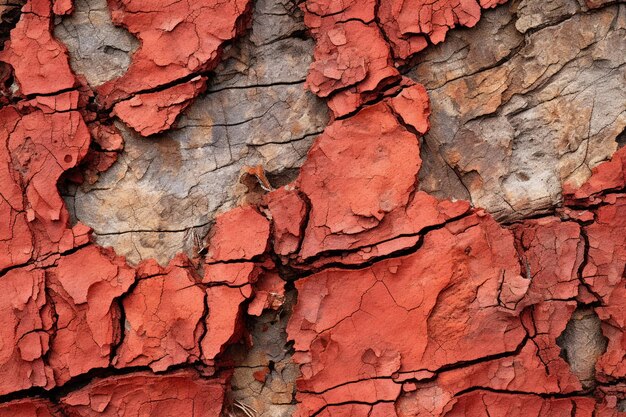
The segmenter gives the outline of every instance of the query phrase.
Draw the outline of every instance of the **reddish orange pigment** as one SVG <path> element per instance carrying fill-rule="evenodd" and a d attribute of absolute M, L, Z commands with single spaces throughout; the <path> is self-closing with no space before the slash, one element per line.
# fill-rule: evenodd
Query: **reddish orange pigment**
<path fill-rule="evenodd" d="M 626 147 L 595 169 L 591 178 L 579 189 L 566 189 L 564 206 L 553 214 L 504 226 L 468 202 L 440 200 L 419 190 L 420 138 L 429 128 L 430 103 L 425 88 L 401 76 L 398 68 L 430 43 L 440 43 L 454 26 L 475 26 L 482 10 L 502 2 L 493 0 L 375 1 L 306 0 L 301 6 L 317 47 L 306 87 L 326 100 L 335 118 L 314 143 L 295 182 L 266 194 L 259 206 L 241 206 L 218 216 L 205 245 L 192 260 L 180 253 L 166 267 L 148 259 L 131 268 L 121 256 L 92 242 L 88 225 L 70 226 L 69 214 L 56 186 L 61 180 L 95 181 L 98 173 L 111 166 L 124 143 L 111 123 L 113 114 L 145 137 L 169 129 L 183 110 L 205 89 L 207 72 L 217 67 L 224 44 L 242 33 L 252 8 L 248 0 L 205 0 L 189 2 L 109 0 L 113 19 L 142 41 L 126 74 L 93 91 L 70 70 L 66 48 L 51 35 L 53 16 L 72 12 L 70 1 L 29 0 L 0 57 L 11 68 L 17 87 L 0 111 L 0 391 L 0 417 L 69 417 L 219 416 L 224 406 L 231 363 L 224 359 L 226 348 L 245 338 L 244 318 L 281 308 L 285 297 L 284 272 L 296 280 L 297 300 L 287 328 L 301 373 L 297 381 L 297 416 L 417 417 L 616 416 L 626 395 L 626 278 Z M 582 377 L 565 361 L 557 341 L 580 305 L 598 315 L 608 348 L 599 357 L 594 372 L 595 386 L 584 388 Z M 253 376 L 265 382 L 266 368 Z"/>

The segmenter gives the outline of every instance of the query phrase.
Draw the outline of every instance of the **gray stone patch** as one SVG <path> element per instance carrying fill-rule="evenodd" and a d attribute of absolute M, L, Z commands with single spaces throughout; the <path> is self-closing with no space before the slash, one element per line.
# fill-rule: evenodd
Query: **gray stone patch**
<path fill-rule="evenodd" d="M 243 167 L 261 164 L 271 176 L 290 175 L 300 167 L 314 138 L 322 131 L 328 122 L 326 107 L 323 102 L 304 89 L 304 81 L 312 58 L 313 40 L 302 38 L 303 25 L 300 13 L 293 13 L 293 3 L 273 3 L 263 0 L 256 3 L 251 31 L 226 52 L 225 60 L 216 71 L 207 93 L 197 99 L 183 115 L 172 130 L 148 139 L 140 137 L 118 122 L 125 139 L 125 148 L 117 163 L 94 183 L 69 190 L 66 200 L 74 218 L 94 228 L 97 244 L 113 246 L 118 254 L 123 255 L 133 264 L 150 256 L 165 264 L 177 253 L 183 251 L 191 254 L 195 236 L 204 237 L 216 214 L 234 207 L 247 189 L 239 182 Z"/>
<path fill-rule="evenodd" d="M 58 17 L 54 30 L 54 36 L 65 44 L 70 54 L 70 64 L 75 73 L 85 76 L 88 82 L 92 87 L 96 87 L 125 73 L 131 61 L 132 54 L 139 45 L 138 40 L 125 29 L 113 25 L 106 0 L 74 0 L 74 12 L 69 16 Z"/>

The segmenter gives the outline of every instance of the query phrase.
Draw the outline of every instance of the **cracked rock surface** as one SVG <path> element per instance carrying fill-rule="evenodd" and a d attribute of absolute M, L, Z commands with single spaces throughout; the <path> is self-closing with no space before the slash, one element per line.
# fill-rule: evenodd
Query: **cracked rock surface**
<path fill-rule="evenodd" d="M 119 126 L 126 146 L 117 163 L 93 184 L 85 184 L 70 191 L 72 195 L 67 198 L 76 219 L 91 226 L 99 244 L 113 246 L 131 262 L 153 257 L 165 265 L 177 252 L 193 250 L 194 236 L 204 237 L 216 214 L 233 207 L 247 192 L 247 187 L 239 183 L 244 167 L 262 165 L 268 174 L 292 176 L 291 172 L 302 164 L 313 138 L 322 131 L 328 119 L 324 105 L 302 87 L 311 58 L 312 42 L 298 35 L 305 27 L 289 12 L 294 5 L 261 1 L 256 4 L 251 31 L 228 51 L 223 66 L 218 69 L 205 95 L 194 101 L 172 130 L 147 140 L 126 127 Z M 93 68 L 95 75 L 100 74 L 98 68 Z"/>
<path fill-rule="evenodd" d="M 626 414 L 626 101 L 625 93 L 626 5 L 616 0 L 444 0 L 292 1 L 203 0 L 194 2 L 127 0 L 26 0 L 0 3 L 0 322 L 0 417 L 463 417 L 618 417 Z"/>
<path fill-rule="evenodd" d="M 423 140 L 431 154 L 430 171 L 421 173 L 426 178 L 421 188 L 437 195 L 469 199 L 477 206 L 487 208 L 498 220 L 509 221 L 549 211 L 562 200 L 562 184 L 580 185 L 589 177 L 591 168 L 610 157 L 616 149 L 615 137 L 626 128 L 625 100 L 626 57 L 619 52 L 626 48 L 626 18 L 623 6 L 605 4 L 591 10 L 575 1 L 559 1 L 544 2 L 522 1 L 487 12 L 475 29 L 451 33 L 446 42 L 418 56 L 416 67 L 410 68 L 407 75 L 424 84 L 429 91 L 432 105 L 431 129 Z"/>

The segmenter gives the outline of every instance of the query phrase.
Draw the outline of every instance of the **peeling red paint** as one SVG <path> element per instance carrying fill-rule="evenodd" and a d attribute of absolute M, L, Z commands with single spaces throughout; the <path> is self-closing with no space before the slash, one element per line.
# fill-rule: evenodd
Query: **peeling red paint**
<path fill-rule="evenodd" d="M 174 2 L 108 1 L 114 22 L 124 26 L 142 41 L 126 74 L 92 90 L 71 72 L 65 47 L 51 33 L 53 16 L 71 13 L 73 5 L 67 1 L 29 0 L 0 57 L 11 66 L 17 89 L 0 111 L 0 315 L 4 324 L 0 337 L 0 416 L 218 416 L 222 411 L 228 376 L 221 355 L 245 334 L 244 319 L 283 306 L 286 292 L 283 271 L 297 276 L 298 299 L 287 328 L 300 370 L 296 395 L 298 416 L 615 416 L 626 391 L 621 381 L 626 377 L 626 313 L 624 280 L 626 221 L 626 147 L 595 169 L 590 180 L 578 189 L 566 189 L 564 207 L 552 214 L 504 226 L 467 202 L 442 200 L 419 190 L 420 139 L 429 129 L 430 104 L 425 88 L 400 75 L 398 68 L 430 43 L 440 43 L 454 26 L 475 26 L 483 10 L 504 2 L 495 0 L 365 1 L 308 0 L 302 4 L 306 23 L 317 43 L 306 86 L 325 100 L 336 118 L 315 141 L 295 182 L 267 194 L 259 205 L 239 207 L 217 216 L 206 245 L 193 260 L 181 254 L 164 267 L 149 259 L 134 268 L 112 251 L 91 243 L 88 225 L 70 226 L 69 213 L 56 187 L 64 174 L 91 182 L 114 163 L 124 141 L 110 122 L 113 115 L 145 137 L 170 129 L 178 116 L 207 86 L 206 72 L 215 69 L 225 44 L 241 33 L 251 10 L 249 0 Z M 609 347 L 596 364 L 596 386 L 586 390 L 564 358 L 557 342 L 579 304 L 591 309 L 599 318 Z M 270 370 L 263 367 L 253 378 L 265 384 Z M 87 104 L 93 97 L 97 110 Z"/>
<path fill-rule="evenodd" d="M 116 116 L 143 136 L 149 136 L 169 129 L 183 110 L 188 107 L 192 100 L 204 91 L 206 86 L 206 77 L 198 77 L 190 82 L 174 86 L 158 92 L 152 93 L 136 94 L 130 99 L 116 103 L 113 108 L 112 114 Z"/>
<path fill-rule="evenodd" d="M 248 0 L 219 1 L 207 0 L 184 3 L 163 1 L 146 3 L 132 0 L 110 0 L 109 5 L 113 22 L 125 27 L 141 41 L 141 46 L 133 55 L 132 62 L 127 72 L 121 77 L 105 84 L 97 89 L 104 105 L 108 107 L 133 95 L 166 86 L 188 76 L 213 69 L 219 61 L 224 42 L 232 40 L 244 28 L 245 20 L 251 4 Z M 176 101 L 180 98 L 170 97 Z"/>
<path fill-rule="evenodd" d="M 52 10 L 52 4 L 50 0 L 29 0 L 23 8 L 21 18 L 16 27 L 11 32 L 11 39 L 5 46 L 4 51 L 0 52 L 0 61 L 5 62 L 11 65 L 21 94 L 26 95 L 58 93 L 75 87 L 76 81 L 69 64 L 69 59 L 66 48 L 52 36 L 51 30 L 53 17 Z"/>
<path fill-rule="evenodd" d="M 102 249 L 95 246 L 88 246 L 58 260 L 57 265 L 46 272 L 47 284 L 56 315 L 56 331 L 51 343 L 51 350 L 48 361 L 54 372 L 56 381 L 60 386 L 74 377 L 85 373 L 95 368 L 109 367 L 111 351 L 121 338 L 120 319 L 121 312 L 115 300 L 126 292 L 135 281 L 135 272 L 125 264 L 124 258 L 115 256 L 112 250 Z"/>

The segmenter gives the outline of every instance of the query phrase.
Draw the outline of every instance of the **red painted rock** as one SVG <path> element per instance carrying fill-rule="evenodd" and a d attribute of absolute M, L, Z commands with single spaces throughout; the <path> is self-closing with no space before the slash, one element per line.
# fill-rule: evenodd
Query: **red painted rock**
<path fill-rule="evenodd" d="M 308 266 L 321 267 L 328 264 L 336 263 L 357 265 L 383 258 L 417 246 L 421 240 L 423 230 L 433 227 L 441 226 L 447 222 L 467 215 L 469 211 L 469 204 L 464 201 L 451 202 L 445 200 L 441 201 L 421 191 L 417 191 L 413 194 L 408 206 L 399 208 L 386 215 L 377 227 L 354 235 L 332 234 L 310 248 L 314 253 L 313 258 L 306 259 L 297 266 L 305 268 Z M 326 248 L 342 250 L 339 255 L 327 252 Z M 319 258 L 320 253 L 325 256 Z"/>
<path fill-rule="evenodd" d="M 72 13 L 74 8 L 73 1 L 74 0 L 53 0 L 53 13 L 58 16 L 66 15 Z"/>
<path fill-rule="evenodd" d="M 610 386 L 603 387 L 599 387 L 596 393 L 600 400 L 596 404 L 596 412 L 593 417 L 622 417 L 624 413 L 619 411 L 620 405 L 626 398 L 626 385 L 623 383 L 618 383 Z"/>
<path fill-rule="evenodd" d="M 584 203 L 586 199 L 588 204 L 594 202 L 595 196 L 601 193 L 606 192 L 622 190 L 626 185 L 626 146 L 617 151 L 609 161 L 599 165 L 592 170 L 592 175 L 586 183 L 578 189 L 574 189 L 566 184 L 564 187 L 564 194 L 567 203 Z"/>
<path fill-rule="evenodd" d="M 308 209 L 305 202 L 295 190 L 283 187 L 268 194 L 266 198 L 267 205 L 272 217 L 272 224 L 273 248 L 275 253 L 284 256 L 291 254 L 297 251 L 300 246 L 305 219 Z"/>
<path fill-rule="evenodd" d="M 394 66 L 390 49 L 374 20 L 375 16 L 376 3 L 370 0 L 363 2 L 341 2 L 333 0 L 312 0 L 304 3 L 302 7 L 305 12 L 305 23 L 311 31 L 316 41 L 314 57 L 307 79 L 307 87 L 321 97 L 330 97 L 329 106 L 336 116 L 346 115 L 356 110 L 369 100 L 375 97 L 389 85 L 400 80 L 400 75 Z"/>
<path fill-rule="evenodd" d="M 283 305 L 285 298 L 285 282 L 277 272 L 268 272 L 263 274 L 262 274 L 254 286 L 254 298 L 248 306 L 247 314 L 251 315 L 260 316 L 265 309 L 277 310 Z"/>
<path fill-rule="evenodd" d="M 93 142 L 98 145 L 90 147 L 87 154 L 81 162 L 79 169 L 74 169 L 72 173 L 72 180 L 79 184 L 85 181 L 90 184 L 94 184 L 102 173 L 109 169 L 117 160 L 119 153 L 124 149 L 124 141 L 122 136 L 118 129 L 113 125 L 107 125 L 97 122 L 87 124 L 93 140 Z"/>
<path fill-rule="evenodd" d="M 424 49 L 428 46 L 428 38 L 429 34 L 424 32 L 410 32 L 406 29 L 411 25 L 415 28 L 419 25 L 419 21 L 411 21 L 410 19 L 420 15 L 414 4 L 409 7 L 408 3 L 420 3 L 421 8 L 427 10 L 429 6 L 424 2 L 414 1 L 408 2 L 406 7 L 400 1 L 394 0 L 388 0 L 386 1 L 381 1 L 378 11 L 378 19 L 388 41 L 396 62 L 402 64 L 411 56 Z"/>
<path fill-rule="evenodd" d="M 78 103 L 78 92 L 71 92 L 53 96 L 47 96 L 20 103 L 17 107 L 6 107 L 0 110 L 1 127 L 0 138 L 4 145 L 0 151 L 0 158 L 10 164 L 0 169 L 1 194 L 0 211 L 3 215 L 1 222 L 7 222 L 0 232 L 7 239 L 0 242 L 5 250 L 0 256 L 0 269 L 59 252 L 67 251 L 80 244 L 86 243 L 84 226 L 77 226 L 73 230 L 69 228 L 69 215 L 56 187 L 60 177 L 67 170 L 76 166 L 86 154 L 90 141 L 89 132 L 79 112 L 75 110 Z"/>
<path fill-rule="evenodd" d="M 247 285 L 251 282 L 255 281 L 260 271 L 259 270 L 254 262 L 235 262 L 231 263 L 220 263 L 206 264 L 204 267 L 204 275 L 202 281 L 204 283 L 221 284 L 235 287 L 239 287 Z"/>
<path fill-rule="evenodd" d="M 209 243 L 204 272 L 203 282 L 211 284 L 206 290 L 209 313 L 205 320 L 206 334 L 201 342 L 202 360 L 209 365 L 213 365 L 217 356 L 221 353 L 229 342 L 240 339 L 243 329 L 243 303 L 252 296 L 252 282 L 256 281 L 261 266 L 256 262 L 252 262 L 262 256 L 268 247 L 270 235 L 270 222 L 252 206 L 239 207 L 219 216 L 209 234 Z"/>
<path fill-rule="evenodd" d="M 599 207 L 596 212 L 596 221 L 585 228 L 588 238 L 589 247 L 586 264 L 582 272 L 582 278 L 589 286 L 594 295 L 599 298 L 602 305 L 595 310 L 604 323 L 602 327 L 604 335 L 608 338 L 608 348 L 606 354 L 601 357 L 596 366 L 596 370 L 600 379 L 605 381 L 626 376 L 626 279 L 624 275 L 626 260 L 626 196 L 622 195 L 615 199 L 614 203 Z"/>
<path fill-rule="evenodd" d="M 113 251 L 94 246 L 88 246 L 69 255 L 63 256 L 57 261 L 57 265 L 46 272 L 48 287 L 57 318 L 56 331 L 52 340 L 49 364 L 53 368 L 56 381 L 60 385 L 77 376 L 96 368 L 109 367 L 112 349 L 120 340 L 121 335 L 120 322 L 121 312 L 117 301 L 130 287 L 135 281 L 135 271 L 126 265 L 124 258 L 116 256 Z"/>
<path fill-rule="evenodd" d="M 523 393 L 552 394 L 571 393 L 581 389 L 580 383 L 571 372 L 568 365 L 559 356 L 560 351 L 555 340 L 563 330 L 575 306 L 574 303 L 553 302 L 543 305 L 539 312 L 527 313 L 538 326 L 538 330 L 528 329 L 532 336 L 524 339 L 516 351 L 494 358 L 488 358 L 476 363 L 459 364 L 436 374 L 426 372 L 416 373 L 412 376 L 415 380 L 409 390 L 405 388 L 409 383 L 403 385 L 404 394 L 397 401 L 398 416 L 445 416 L 447 410 L 453 409 L 458 397 L 464 392 L 479 388 L 489 390 Z M 554 318 L 558 319 L 554 325 L 550 320 Z"/>
<path fill-rule="evenodd" d="M 294 360 L 301 364 L 302 377 L 298 381 L 300 415 L 310 415 L 323 409 L 327 403 L 395 401 L 401 386 L 392 379 L 421 370 L 433 371 L 457 363 L 514 351 L 526 335 L 516 307 L 527 291 L 529 282 L 519 275 L 520 270 L 513 244 L 513 236 L 488 217 L 471 216 L 425 235 L 423 246 L 415 254 L 379 262 L 363 270 L 328 270 L 296 282 L 298 301 L 288 327 L 288 336 L 296 342 Z M 491 247 L 502 248 L 495 252 L 489 251 Z"/>
<path fill-rule="evenodd" d="M 415 185 L 415 178 L 420 166 L 419 145 L 415 136 L 402 127 L 388 106 L 382 103 L 363 110 L 353 117 L 335 122 L 329 126 L 312 147 L 298 179 L 298 187 L 309 199 L 311 206 L 310 216 L 300 254 L 305 258 L 315 254 L 317 247 L 322 246 L 329 251 L 337 247 L 326 239 L 331 235 L 348 237 L 376 227 L 386 214 L 397 208 L 406 206 Z M 364 162 L 354 167 L 350 161 L 358 159 Z"/>
<path fill-rule="evenodd" d="M 267 247 L 270 233 L 270 225 L 267 219 L 251 206 L 236 208 L 219 216 L 210 232 L 207 259 L 207 263 L 229 261 L 237 261 L 250 260 L 264 253 Z"/>
<path fill-rule="evenodd" d="M 431 42 L 442 42 L 450 27 L 476 24 L 482 9 L 503 2 L 498 0 L 372 1 L 309 0 L 304 3 L 305 19 L 317 43 L 307 87 L 326 100 L 337 119 L 316 142 L 293 188 L 277 190 L 266 197 L 268 219 L 254 207 L 241 207 L 220 216 L 212 229 L 202 278 L 195 274 L 197 265 L 180 256 L 164 269 L 150 260 L 133 269 L 111 251 L 89 244 L 87 226 L 69 227 L 69 216 L 56 188 L 62 175 L 82 162 L 87 182 L 112 165 L 123 142 L 105 115 L 86 108 L 92 93 L 80 88 L 69 67 L 65 48 L 52 37 L 52 16 L 71 13 L 71 0 L 29 0 L 0 58 L 12 66 L 19 91 L 2 99 L 0 114 L 0 269 L 0 319 L 7 325 L 0 332 L 0 396 L 34 388 L 48 389 L 99 368 L 149 366 L 156 372 L 203 362 L 216 370 L 225 365 L 219 356 L 243 334 L 245 316 L 281 307 L 285 286 L 270 260 L 271 247 L 288 268 L 318 271 L 296 283 L 299 298 L 288 331 L 295 344 L 294 360 L 302 366 L 297 395 L 299 416 L 614 416 L 625 396 L 625 319 L 626 209 L 623 150 L 599 168 L 579 191 L 566 191 L 565 221 L 550 216 L 504 228 L 466 202 L 443 201 L 418 190 L 417 178 L 421 165 L 419 139 L 429 129 L 429 104 L 425 88 L 401 77 L 396 67 Z M 166 130 L 206 85 L 202 75 L 216 66 L 223 46 L 241 31 L 250 7 L 249 0 L 181 2 L 109 0 L 113 21 L 125 26 L 142 41 L 126 74 L 98 88 L 97 101 L 145 137 Z M 85 386 L 70 384 L 49 396 L 60 403 L 64 416 L 219 416 L 222 409 L 226 380 L 198 375 L 190 370 L 156 374 L 125 369 L 128 375 L 92 380 Z M 602 320 L 609 347 L 597 364 L 598 381 L 608 384 L 593 391 L 596 398 L 577 396 L 583 388 L 563 358 L 557 342 L 578 303 L 589 303 Z M 57 407 L 42 399 L 26 399 L 0 404 L 0 416 L 58 417 Z M 265 369 L 252 378 L 266 382 Z M 88 153 L 91 133 L 97 146 Z"/>
<path fill-rule="evenodd" d="M 171 374 L 159 375 L 148 373 L 140 373 L 97 380 L 82 388 L 69 394 L 61 399 L 61 406 L 67 415 L 73 417 L 168 417 L 175 416 L 218 417 L 221 412 L 224 394 L 224 379 L 218 378 L 209 379 L 201 378 L 193 371 L 180 371 Z"/>
<path fill-rule="evenodd" d="M 531 282 L 528 293 L 527 302 L 533 304 L 541 301 L 555 299 L 560 300 L 573 299 L 577 296 L 579 283 L 578 272 L 584 257 L 585 244 L 579 225 L 574 222 L 563 222 L 559 219 L 554 217 L 546 217 L 538 220 L 525 221 L 514 228 L 517 240 L 518 249 L 521 259 L 523 273 Z"/>
<path fill-rule="evenodd" d="M 402 235 L 415 234 L 423 227 L 434 224 L 448 213 L 451 218 L 467 210 L 467 203 L 452 204 L 448 202 L 440 202 L 434 198 L 416 191 L 416 176 L 421 165 L 417 132 L 427 131 L 429 107 L 425 90 L 420 86 L 413 86 L 404 90 L 398 96 L 366 108 L 349 118 L 337 121 L 330 125 L 316 141 L 310 151 L 296 183 L 297 188 L 305 194 L 310 204 L 309 220 L 300 252 L 301 258 L 306 259 L 325 251 L 352 249 L 374 244 Z M 362 162 L 356 165 L 350 162 L 357 159 Z"/>
<path fill-rule="evenodd" d="M 582 397 L 562 398 L 558 399 L 544 398 L 534 395 L 504 394 L 488 392 L 478 390 L 461 396 L 457 399 L 452 407 L 440 416 L 451 417 L 569 417 L 574 415 L 578 417 L 590 417 L 594 416 L 595 401 L 591 398 Z M 400 414 L 400 417 L 410 416 L 411 414 Z"/>
<path fill-rule="evenodd" d="M 179 114 L 188 107 L 195 98 L 206 89 L 206 77 L 196 77 L 192 81 L 174 86 L 155 93 L 136 94 L 130 99 L 118 102 L 113 108 L 113 114 L 143 136 L 149 136 L 169 129 L 174 123 Z"/>
<path fill-rule="evenodd" d="M 45 270 L 29 267 L 11 269 L 0 278 L 0 320 L 2 324 L 0 328 L 0 396 L 33 387 L 41 387 L 50 388 L 55 384 L 51 369 L 45 364 L 44 357 L 50 350 L 50 335 L 53 325 L 53 312 L 50 307 L 50 301 L 45 291 Z M 8 411 L 0 409 L 0 415 L 7 415 Z M 33 407 L 17 407 L 25 410 Z"/>
<path fill-rule="evenodd" d="M 329 104 L 336 117 L 348 114 L 356 110 L 367 102 L 368 98 L 373 98 L 387 85 L 397 82 L 400 78 L 398 71 L 392 65 L 392 58 L 388 47 L 375 23 L 365 24 L 359 21 L 352 20 L 348 22 L 319 28 L 323 30 L 317 39 L 313 63 L 307 77 L 307 86 L 314 93 L 322 97 L 326 97 L 339 90 L 344 90 L 348 87 L 354 87 L 346 91 L 339 91 Z"/>
<path fill-rule="evenodd" d="M 113 22 L 125 27 L 140 40 L 141 46 L 134 52 L 130 66 L 124 75 L 101 86 L 97 89 L 101 103 L 107 108 L 132 95 L 166 87 L 188 76 L 212 70 L 219 61 L 223 44 L 238 35 L 243 30 L 250 5 L 249 0 L 218 1 L 214 0 L 204 0 L 185 3 L 161 1 L 153 2 L 144 2 L 132 0 L 115 0 L 108 2 Z M 166 90 L 158 102 L 164 103 L 167 96 L 177 101 L 179 97 L 173 97 Z M 145 110 L 139 108 L 140 114 Z"/>
<path fill-rule="evenodd" d="M 187 262 L 180 257 L 171 261 L 168 267 L 149 277 L 141 278 L 136 287 L 123 299 L 123 307 L 125 315 L 125 336 L 115 359 L 115 366 L 119 368 L 131 366 L 149 366 L 155 371 L 162 371 L 173 365 L 194 361 L 199 358 L 199 339 L 203 331 L 202 319 L 205 313 L 205 295 L 203 289 L 196 285 Z"/>
<path fill-rule="evenodd" d="M 473 27 L 480 20 L 481 8 L 493 7 L 507 0 L 437 0 L 433 1 L 413 0 L 408 1 L 390 0 L 357 2 L 333 0 L 307 0 L 302 7 L 305 12 L 305 23 L 311 31 L 316 41 L 314 57 L 307 79 L 308 88 L 321 97 L 329 97 L 329 106 L 336 117 L 352 113 L 396 84 L 401 78 L 396 67 L 406 62 L 408 58 L 425 48 L 429 40 L 433 43 L 442 43 L 448 30 L 458 25 Z"/>
<path fill-rule="evenodd" d="M 385 32 L 393 34 L 393 39 L 410 39 L 404 45 L 400 44 L 401 47 L 393 50 L 399 52 L 399 56 L 404 59 L 414 53 L 419 51 L 423 41 L 422 35 L 428 37 L 431 42 L 436 44 L 444 41 L 448 30 L 458 25 L 470 27 L 474 26 L 480 18 L 482 8 L 492 7 L 506 2 L 506 0 L 450 0 L 437 0 L 433 1 L 415 0 L 404 1 L 392 0 L 382 1 L 381 9 L 385 11 L 383 15 L 383 27 Z M 417 47 L 411 44 L 411 39 L 417 35 Z"/>
<path fill-rule="evenodd" d="M 23 194 L 22 182 L 18 173 L 13 166 L 13 157 L 7 146 L 12 130 L 19 122 L 20 115 L 14 108 L 6 107 L 0 110 L 0 117 L 1 123 L 0 132 L 2 145 L 0 149 L 0 199 L 0 270 L 25 263 L 30 260 L 33 254 L 33 238 L 29 226 Z"/>
<path fill-rule="evenodd" d="M 205 324 L 206 328 L 206 333 L 201 342 L 202 359 L 208 365 L 214 365 L 216 357 L 223 352 L 228 343 L 239 340 L 243 330 L 243 303 L 252 296 L 252 291 L 249 285 L 242 287 L 231 287 L 224 285 L 216 285 L 206 289 L 207 302 L 209 311 Z"/>

